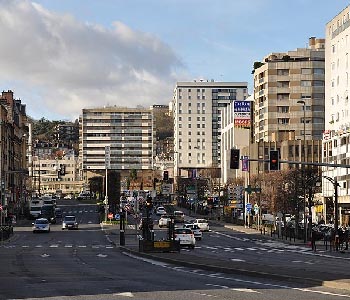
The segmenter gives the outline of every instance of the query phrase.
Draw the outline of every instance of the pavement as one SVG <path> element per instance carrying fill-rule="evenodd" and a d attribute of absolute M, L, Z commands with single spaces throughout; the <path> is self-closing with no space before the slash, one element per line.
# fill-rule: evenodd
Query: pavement
<path fill-rule="evenodd" d="M 181 266 L 221 273 L 245 275 L 255 277 L 269 278 L 275 280 L 281 280 L 293 283 L 296 282 L 310 286 L 323 286 L 331 288 L 350 290 L 350 278 L 349 273 L 344 273 L 340 274 L 323 271 L 321 272 L 309 269 L 305 266 L 296 274 L 295 269 L 289 268 L 282 268 L 279 266 L 267 266 L 263 264 L 251 263 L 247 262 L 243 264 L 239 261 L 223 260 L 211 257 L 210 258 L 193 254 L 189 251 L 172 252 L 146 253 L 139 251 L 139 241 L 134 230 L 126 230 L 125 239 L 125 246 L 120 246 L 119 225 L 104 225 L 100 224 L 110 242 L 119 247 L 120 251 L 158 261 Z M 255 229 L 218 221 L 210 221 L 211 225 L 222 226 L 231 230 L 245 233 L 251 235 L 252 239 L 259 239 L 274 240 L 284 244 L 292 245 L 309 248 L 310 253 L 312 251 L 311 247 L 300 240 L 286 239 L 277 238 L 277 235 L 263 234 L 259 231 Z M 330 252 L 328 248 L 327 256 L 330 255 L 336 258 L 345 258 L 345 267 L 350 259 L 350 251 L 334 251 Z M 318 243 L 316 253 L 325 253 L 323 242 Z"/>

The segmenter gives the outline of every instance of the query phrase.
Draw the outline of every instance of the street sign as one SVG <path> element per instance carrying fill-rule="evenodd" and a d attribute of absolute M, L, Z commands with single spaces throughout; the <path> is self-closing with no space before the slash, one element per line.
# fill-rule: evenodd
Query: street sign
<path fill-rule="evenodd" d="M 251 203 L 247 203 L 246 206 L 246 211 L 249 212 L 250 212 L 252 208 L 252 204 Z"/>
<path fill-rule="evenodd" d="M 117 212 L 117 214 L 115 214 L 115 220 L 120 220 L 120 216 Z"/>
<path fill-rule="evenodd" d="M 259 212 L 259 208 L 258 204 L 254 204 L 254 212 L 257 214 Z"/>
<path fill-rule="evenodd" d="M 113 214 L 111 213 L 108 214 L 108 219 L 111 219 L 109 220 L 113 219 Z"/>

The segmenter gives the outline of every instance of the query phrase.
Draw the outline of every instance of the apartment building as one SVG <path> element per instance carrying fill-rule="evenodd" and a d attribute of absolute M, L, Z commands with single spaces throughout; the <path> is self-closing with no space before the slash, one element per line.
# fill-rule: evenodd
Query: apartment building
<path fill-rule="evenodd" d="M 254 142 L 275 142 L 274 148 L 280 149 L 282 141 L 291 141 L 288 151 L 284 151 L 286 157 L 281 158 L 293 157 L 298 161 L 315 161 L 320 150 L 318 143 L 313 143 L 312 140 L 321 140 L 324 129 L 325 107 L 325 40 L 311 37 L 307 48 L 301 48 L 283 53 L 271 53 L 260 62 L 255 62 L 254 79 L 254 96 L 255 100 L 253 138 Z M 263 163 L 260 170 L 266 170 Z M 258 156 L 265 156 L 264 151 Z M 281 166 L 286 169 L 289 166 Z"/>
<path fill-rule="evenodd" d="M 350 165 L 350 122 L 349 89 L 349 74 L 350 70 L 349 66 L 350 32 L 350 7 L 348 6 L 330 21 L 326 25 L 326 49 L 325 53 L 326 63 L 326 71 L 325 104 L 326 113 L 325 120 L 325 131 L 323 137 L 323 160 L 325 163 Z M 338 199 L 339 203 L 341 220 L 345 222 L 349 223 L 350 207 L 350 176 L 348 168 L 330 167 L 323 167 L 323 175 L 337 180 L 339 184 L 338 191 Z M 330 206 L 333 206 L 334 196 L 334 188 L 332 182 L 323 178 L 323 194 Z"/>
<path fill-rule="evenodd" d="M 221 110 L 231 103 L 238 100 L 244 100 L 248 97 L 247 82 L 219 82 L 200 80 L 196 80 L 191 82 L 177 82 L 175 87 L 172 106 L 174 119 L 174 173 L 175 177 L 199 177 L 201 170 L 213 168 L 220 169 L 221 163 Z"/>
<path fill-rule="evenodd" d="M 106 167 L 106 147 L 110 147 L 109 156 L 109 169 L 113 170 L 120 171 L 122 177 L 127 176 L 131 169 L 140 170 L 142 174 L 148 174 L 144 181 L 149 181 L 152 187 L 152 178 L 153 158 L 155 154 L 155 128 L 152 110 L 143 108 L 126 108 L 113 106 L 109 107 L 91 108 L 83 109 L 80 118 L 80 158 L 81 168 L 85 180 L 95 174 L 102 174 Z"/>

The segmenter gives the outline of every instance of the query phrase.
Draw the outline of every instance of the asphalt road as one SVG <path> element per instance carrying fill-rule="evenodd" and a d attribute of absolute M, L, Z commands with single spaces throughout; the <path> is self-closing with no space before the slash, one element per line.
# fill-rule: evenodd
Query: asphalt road
<path fill-rule="evenodd" d="M 75 214 L 78 218 L 80 225 L 78 230 L 61 230 L 60 222 L 52 226 L 50 234 L 33 234 L 30 226 L 16 226 L 15 234 L 11 240 L 0 245 L 0 299 L 131 299 L 204 299 L 208 298 L 227 299 L 314 299 L 321 300 L 350 298 L 350 293 L 321 287 L 315 287 L 311 288 L 297 284 L 286 283 L 263 278 L 259 279 L 236 275 L 231 275 L 183 267 L 148 259 L 138 257 L 121 251 L 115 246 L 109 243 L 98 222 L 98 216 L 94 205 L 76 205 L 69 202 L 66 206 L 61 206 L 64 214 Z M 216 241 L 216 246 L 226 244 L 216 237 L 217 233 L 211 232 L 206 235 L 202 245 L 208 243 L 209 247 Z M 199 247 L 192 252 L 208 251 Z M 225 251 L 219 251 L 214 255 L 224 255 Z"/>

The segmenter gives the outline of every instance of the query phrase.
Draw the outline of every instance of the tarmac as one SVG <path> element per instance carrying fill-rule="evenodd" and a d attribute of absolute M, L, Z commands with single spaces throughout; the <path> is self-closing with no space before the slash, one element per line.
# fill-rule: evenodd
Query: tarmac
<path fill-rule="evenodd" d="M 245 262 L 243 265 L 240 261 L 222 260 L 217 258 L 202 256 L 191 254 L 191 251 L 170 252 L 165 252 L 147 253 L 139 251 L 139 241 L 134 229 L 126 230 L 124 246 L 120 246 L 119 225 L 100 224 L 110 242 L 119 247 L 120 251 L 130 253 L 137 256 L 142 257 L 175 265 L 216 272 L 249 276 L 253 277 L 268 278 L 275 280 L 281 280 L 292 283 L 300 283 L 307 286 L 324 286 L 329 288 L 342 289 L 350 291 L 350 274 L 345 266 L 349 265 L 347 259 L 350 259 L 349 251 L 328 251 L 327 254 L 338 258 L 346 258 L 344 272 L 334 273 L 325 270 L 319 271 L 312 270 L 304 266 L 297 272 L 292 268 L 277 266 Z M 210 221 L 210 225 L 222 226 L 233 231 L 242 232 L 251 235 L 251 238 L 271 240 L 272 239 L 281 243 L 286 244 L 304 247 L 308 247 L 312 251 L 311 246 L 300 240 L 278 238 L 277 235 L 263 234 L 259 231 L 255 229 L 218 221 Z M 316 253 L 325 253 L 323 242 L 318 242 Z"/>

